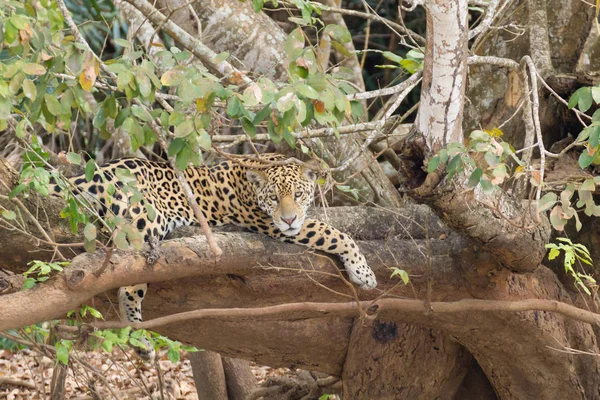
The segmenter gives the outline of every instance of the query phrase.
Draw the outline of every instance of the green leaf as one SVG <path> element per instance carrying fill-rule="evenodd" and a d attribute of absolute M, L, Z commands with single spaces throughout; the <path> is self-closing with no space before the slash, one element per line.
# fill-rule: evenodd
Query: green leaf
<path fill-rule="evenodd" d="M 390 274 L 390 278 L 392 278 L 397 275 L 399 276 L 405 285 L 406 285 L 409 283 L 410 279 L 408 274 L 405 270 L 394 267 L 393 266 L 393 271 L 391 275 Z"/>
<path fill-rule="evenodd" d="M 229 116 L 233 118 L 237 118 L 242 113 L 241 108 L 243 108 L 243 106 L 238 98 L 234 96 L 233 96 L 228 100 L 227 104 L 226 111 Z"/>
<path fill-rule="evenodd" d="M 150 350 L 148 348 L 148 345 L 137 339 L 133 337 L 129 337 L 129 342 L 132 346 L 146 350 Z"/>
<path fill-rule="evenodd" d="M 97 310 L 93 308 L 88 306 L 88 310 L 93 317 L 100 319 L 104 319 L 102 314 Z"/>
<path fill-rule="evenodd" d="M 403 60 L 403 58 L 389 51 L 384 51 L 382 54 L 384 58 L 385 58 L 398 64 Z"/>
<path fill-rule="evenodd" d="M 350 43 L 352 38 L 350 33 L 346 27 L 339 25 L 335 24 L 331 24 L 326 26 L 324 30 L 324 34 L 331 36 L 335 40 L 343 44 Z"/>
<path fill-rule="evenodd" d="M 62 111 L 62 107 L 60 103 L 55 96 L 56 95 L 46 93 L 44 96 L 45 103 L 47 107 L 49 112 L 53 115 L 56 116 L 60 115 Z"/>
<path fill-rule="evenodd" d="M 77 153 L 72 152 L 68 152 L 66 156 L 69 163 L 77 165 L 81 165 L 82 161 L 82 157 Z"/>
<path fill-rule="evenodd" d="M 35 85 L 33 81 L 29 79 L 25 79 L 22 84 L 23 92 L 26 97 L 34 101 L 37 96 L 37 90 Z"/>
<path fill-rule="evenodd" d="M 174 133 L 176 138 L 182 138 L 187 137 L 190 133 L 194 131 L 194 125 L 192 120 L 187 120 L 175 127 L 175 131 Z"/>
<path fill-rule="evenodd" d="M 600 87 L 595 86 L 591 88 L 591 94 L 593 99 L 596 104 L 599 104 L 600 102 Z"/>
<path fill-rule="evenodd" d="M 306 79 L 310 71 L 306 68 L 298 65 L 297 62 L 293 61 L 294 62 L 290 62 L 288 69 L 290 77 L 291 76 L 296 76 L 303 79 Z"/>
<path fill-rule="evenodd" d="M 61 341 L 57 342 L 56 345 L 56 356 L 58 361 L 65 365 L 69 364 L 68 363 L 69 357 L 69 350 L 66 344 L 61 340 Z"/>
<path fill-rule="evenodd" d="M 138 85 L 139 91 L 141 95 L 145 98 L 147 98 L 151 95 L 152 91 L 152 84 L 150 79 L 146 74 L 142 72 L 138 72 L 138 73 L 135 78 Z"/>
<path fill-rule="evenodd" d="M 190 160 L 191 156 L 191 152 L 189 146 L 184 146 L 178 154 L 177 153 L 176 160 L 176 164 L 179 169 L 184 170 L 188 167 Z"/>
<path fill-rule="evenodd" d="M 483 172 L 481 168 L 476 168 L 472 173 L 468 181 L 468 186 L 470 187 L 474 187 L 478 185 L 480 181 L 483 174 Z"/>
<path fill-rule="evenodd" d="M 168 123 L 172 126 L 176 126 L 180 124 L 186 120 L 186 117 L 184 113 L 179 111 L 174 111 L 169 115 Z"/>
<path fill-rule="evenodd" d="M 14 211 L 10 210 L 3 210 L 2 213 L 3 218 L 4 218 L 7 220 L 15 220 L 16 218 L 16 214 Z"/>
<path fill-rule="evenodd" d="M 23 290 L 30 289 L 34 287 L 36 283 L 36 280 L 33 278 L 26 278 L 23 284 Z"/>
<path fill-rule="evenodd" d="M 589 130 L 589 144 L 591 148 L 596 148 L 600 143 L 600 126 L 596 125 L 592 125 L 584 130 Z"/>
<path fill-rule="evenodd" d="M 11 19 L 7 19 L 4 25 L 5 31 L 5 40 L 7 44 L 9 44 L 13 43 L 16 39 L 18 35 L 19 30 L 11 23 Z"/>
<path fill-rule="evenodd" d="M 558 196 L 553 192 L 547 192 L 540 200 L 538 206 L 538 211 L 541 212 L 545 211 L 553 207 L 556 203 L 558 199 Z"/>
<path fill-rule="evenodd" d="M 438 167 L 440 163 L 440 159 L 439 155 L 434 155 L 430 160 L 427 166 L 427 172 L 429 173 L 433 173 Z"/>
<path fill-rule="evenodd" d="M 241 121 L 243 129 L 252 139 L 256 136 L 256 129 L 254 125 L 251 121 L 246 118 L 242 118 Z"/>
<path fill-rule="evenodd" d="M 594 191 L 595 189 L 595 185 L 593 177 L 588 179 L 586 179 L 581 185 L 579 189 L 579 190 L 586 191 Z"/>
<path fill-rule="evenodd" d="M 296 91 L 300 94 L 310 99 L 318 99 L 319 97 L 319 93 L 313 88 L 312 87 L 305 84 L 299 84 L 295 86 Z"/>
<path fill-rule="evenodd" d="M 561 207 L 557 205 L 552 210 L 550 214 L 550 220 L 551 224 L 556 230 L 560 231 L 564 230 L 564 226 L 567 224 L 568 220 L 563 217 L 563 213 Z"/>
<path fill-rule="evenodd" d="M 122 47 L 128 48 L 132 46 L 133 43 L 131 43 L 127 40 L 121 38 L 117 38 L 113 40 L 116 44 Z"/>
<path fill-rule="evenodd" d="M 583 88 L 579 88 L 581 89 L 576 90 L 571 96 L 568 102 L 568 106 L 570 110 L 571 109 L 577 105 L 579 100 L 579 97 Z"/>
<path fill-rule="evenodd" d="M 586 87 L 579 89 L 581 90 L 578 99 L 578 107 L 582 112 L 586 112 L 591 106 L 593 102 L 593 100 L 591 92 L 591 88 L 587 87 Z"/>
<path fill-rule="evenodd" d="M 92 158 L 86 163 L 85 170 L 85 177 L 87 182 L 91 182 L 93 179 L 95 172 L 95 166 L 96 168 L 95 162 Z"/>
<path fill-rule="evenodd" d="M 142 121 L 147 122 L 151 121 L 152 119 L 151 115 L 144 108 L 137 105 L 132 105 L 131 108 L 131 113 L 135 116 Z"/>
<path fill-rule="evenodd" d="M 129 245 L 126 239 L 126 235 L 124 231 L 120 230 L 118 230 L 114 238 L 114 242 L 117 247 L 118 248 L 122 250 L 127 250 L 129 246 Z"/>
<path fill-rule="evenodd" d="M 255 12 L 260 12 L 262 9 L 264 4 L 264 0 L 252 0 L 252 5 Z"/>
<path fill-rule="evenodd" d="M 96 228 L 93 224 L 89 223 L 85 226 L 83 233 L 85 238 L 90 241 L 95 240 L 97 232 L 96 233 Z"/>
<path fill-rule="evenodd" d="M 115 119 L 115 128 L 117 128 L 121 127 L 125 120 L 130 116 L 130 112 L 129 108 L 122 108 L 118 113 Z"/>
<path fill-rule="evenodd" d="M 460 170 L 462 166 L 462 159 L 460 154 L 458 154 L 451 159 L 446 168 L 446 172 L 448 173 L 448 179 L 452 179 L 455 174 L 460 171 Z"/>
<path fill-rule="evenodd" d="M 111 353 L 112 351 L 113 346 L 113 342 L 110 340 L 106 339 L 102 341 L 102 347 L 106 352 Z"/>
<path fill-rule="evenodd" d="M 578 161 L 579 165 L 582 169 L 584 169 L 591 165 L 594 159 L 594 155 L 590 155 L 587 148 L 585 148 L 581 153 Z"/>
<path fill-rule="evenodd" d="M 171 143 L 168 150 L 168 154 L 171 158 L 172 157 L 179 153 L 183 147 L 187 144 L 186 140 L 182 138 L 175 138 Z"/>
<path fill-rule="evenodd" d="M 156 219 L 156 211 L 152 204 L 148 203 L 149 202 L 144 202 L 144 206 L 146 210 L 148 219 L 152 222 Z"/>
<path fill-rule="evenodd" d="M 551 249 L 548 255 L 548 259 L 551 260 L 553 260 L 560 255 L 560 251 L 558 249 L 554 248 L 552 249 Z"/>
<path fill-rule="evenodd" d="M 270 105 L 267 105 L 257 113 L 256 114 L 252 121 L 253 125 L 257 125 L 261 122 L 270 114 L 271 110 L 271 109 Z"/>
<path fill-rule="evenodd" d="M 168 351 L 168 356 L 169 360 L 173 363 L 175 363 L 179 362 L 180 359 L 180 355 L 179 351 L 173 348 L 169 348 Z"/>
<path fill-rule="evenodd" d="M 425 54 L 419 49 L 412 49 L 408 51 L 406 55 L 407 57 L 415 60 L 423 60 L 425 56 Z"/>
<path fill-rule="evenodd" d="M 212 144 L 212 139 L 210 135 L 203 129 L 202 129 L 198 132 L 197 141 L 201 148 L 207 151 L 211 148 Z M 195 163 L 196 165 L 196 161 L 192 161 Z"/>
<path fill-rule="evenodd" d="M 23 184 L 18 184 L 9 194 L 9 199 L 11 199 L 15 197 L 20 193 L 26 189 L 27 189 L 27 185 Z"/>
<path fill-rule="evenodd" d="M 358 120 L 360 120 L 364 114 L 364 109 L 360 101 L 351 101 L 350 103 L 352 115 Z"/>
<path fill-rule="evenodd" d="M 46 71 L 45 67 L 39 64 L 33 63 L 27 63 L 22 65 L 21 70 L 25 73 L 29 75 L 41 75 L 45 73 Z"/>
<path fill-rule="evenodd" d="M 287 38 L 284 46 L 284 50 L 289 60 L 294 60 L 301 55 L 303 50 L 305 41 L 303 33 L 301 28 L 297 28 L 290 33 Z"/>

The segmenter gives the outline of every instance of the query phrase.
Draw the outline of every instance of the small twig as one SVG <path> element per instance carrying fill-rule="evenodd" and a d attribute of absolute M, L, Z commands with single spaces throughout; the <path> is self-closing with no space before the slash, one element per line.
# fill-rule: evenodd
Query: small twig
<path fill-rule="evenodd" d="M 19 379 L 6 376 L 0 376 L 0 386 L 2 385 L 19 386 L 34 390 L 38 389 L 34 383 Z"/>
<path fill-rule="evenodd" d="M 107 251 L 106 252 L 105 258 L 102 265 L 98 270 L 93 273 L 95 277 L 98 277 L 102 275 L 102 274 L 106 269 L 110 263 L 111 258 L 114 250 L 114 247 L 109 247 Z"/>
<path fill-rule="evenodd" d="M 164 378 L 160 365 L 159 359 L 157 356 L 154 360 L 155 366 L 157 372 L 158 378 L 160 396 L 161 400 L 165 400 L 164 393 Z"/>

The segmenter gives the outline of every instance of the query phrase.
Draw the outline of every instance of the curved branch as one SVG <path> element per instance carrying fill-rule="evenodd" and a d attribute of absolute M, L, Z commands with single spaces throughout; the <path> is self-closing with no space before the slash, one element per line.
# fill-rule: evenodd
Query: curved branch
<path fill-rule="evenodd" d="M 401 299 L 386 298 L 373 301 L 350 302 L 344 303 L 329 303 L 307 302 L 281 304 L 267 307 L 249 308 L 202 309 L 170 315 L 132 324 L 125 321 L 101 321 L 88 324 L 92 329 L 115 329 L 131 326 L 135 329 L 142 329 L 155 330 L 159 327 L 191 320 L 208 319 L 217 319 L 223 321 L 248 320 L 292 320 L 300 318 L 319 318 L 361 316 L 358 307 L 363 309 L 367 315 L 374 316 L 383 311 L 392 311 L 409 314 L 421 315 L 424 322 L 435 314 L 455 314 L 475 312 L 482 312 L 486 313 L 503 312 L 547 311 L 562 315 L 570 319 L 586 323 L 594 326 L 600 323 L 600 314 L 586 310 L 555 300 L 531 299 L 512 301 L 467 299 L 451 302 L 432 302 L 428 308 L 425 301 Z M 74 326 L 60 326 L 62 331 L 76 333 L 82 328 Z"/>

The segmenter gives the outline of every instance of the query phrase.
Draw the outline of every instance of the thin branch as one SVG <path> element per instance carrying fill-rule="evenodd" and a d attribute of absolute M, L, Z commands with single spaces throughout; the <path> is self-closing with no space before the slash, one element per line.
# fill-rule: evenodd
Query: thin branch
<path fill-rule="evenodd" d="M 390 87 L 371 91 L 352 94 L 347 96 L 349 101 L 356 100 L 360 100 L 373 98 L 378 97 L 391 95 L 403 92 L 406 88 L 412 85 L 415 81 L 420 79 L 422 75 L 422 71 L 416 72 L 407 79 L 397 85 Z"/>
<path fill-rule="evenodd" d="M 359 11 L 340 8 L 336 7 L 322 6 L 323 10 L 340 14 L 378 21 L 389 27 L 391 29 L 397 31 L 396 33 L 400 38 L 402 34 L 410 36 L 414 40 L 420 44 L 425 45 L 427 41 L 423 37 L 416 33 L 406 28 L 399 24 L 382 17 L 376 14 L 367 13 Z M 286 2 L 280 2 L 289 5 L 293 5 L 292 3 Z"/>
<path fill-rule="evenodd" d="M 433 316 L 439 314 L 506 312 L 544 311 L 557 313 L 570 319 L 590 324 L 594 326 L 600 322 L 600 315 L 556 300 L 532 299 L 512 301 L 468 299 L 451 302 L 431 302 L 428 310 L 425 302 L 420 300 L 398 299 L 379 299 L 374 305 L 372 301 L 362 301 L 358 304 L 366 313 L 371 315 L 385 311 L 392 311 Z M 345 316 L 358 316 L 357 302 L 336 303 L 300 302 L 255 308 L 203 309 L 180 313 L 132 324 L 119 321 L 100 321 L 89 324 L 93 329 L 115 329 L 131 326 L 135 329 L 154 329 L 161 326 L 189 320 L 209 319 L 228 320 L 253 320 L 260 319 L 265 320 L 293 318 L 299 313 L 305 318 L 323 318 Z M 73 326 L 61 326 L 60 329 L 67 332 L 78 332 L 80 328 Z"/>
<path fill-rule="evenodd" d="M 469 32 L 469 40 L 473 39 L 476 35 L 483 35 L 490 27 L 493 20 L 496 15 L 496 10 L 500 0 L 490 0 L 487 5 L 485 16 L 483 20 L 480 24 Z"/>

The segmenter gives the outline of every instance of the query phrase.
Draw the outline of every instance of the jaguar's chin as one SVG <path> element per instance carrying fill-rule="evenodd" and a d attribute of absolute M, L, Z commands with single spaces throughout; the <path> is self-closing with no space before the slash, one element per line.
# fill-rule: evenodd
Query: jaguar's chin
<path fill-rule="evenodd" d="M 288 236 L 293 236 L 297 235 L 300 231 L 301 228 L 295 228 L 289 227 L 285 230 L 280 228 L 281 231 L 283 235 Z"/>

